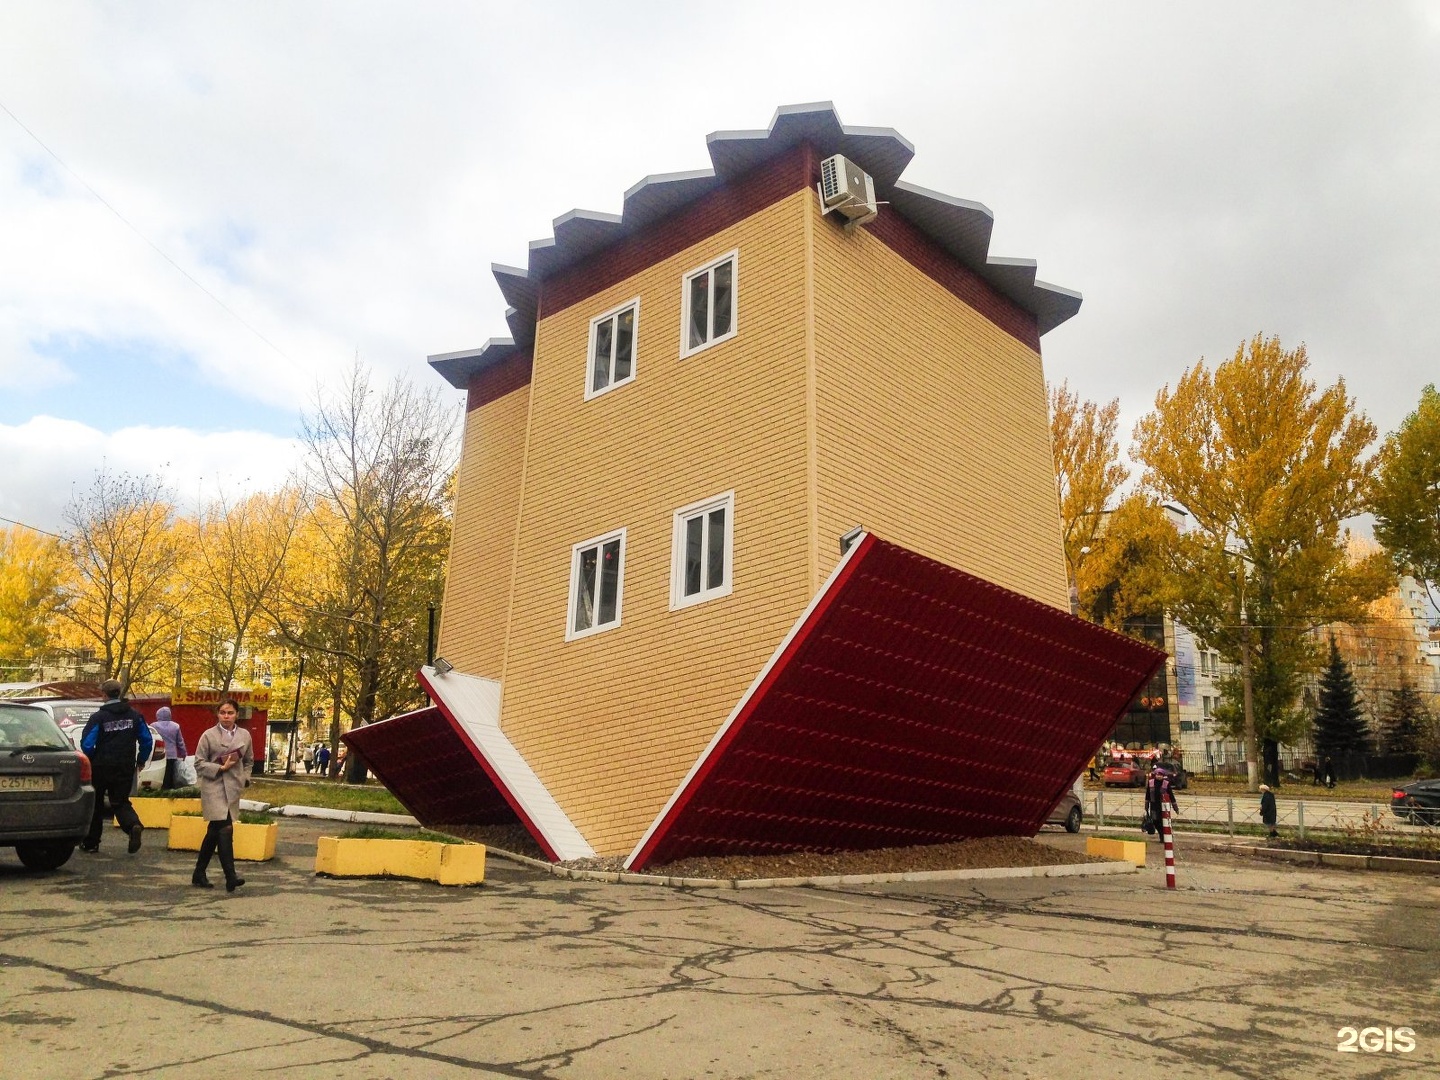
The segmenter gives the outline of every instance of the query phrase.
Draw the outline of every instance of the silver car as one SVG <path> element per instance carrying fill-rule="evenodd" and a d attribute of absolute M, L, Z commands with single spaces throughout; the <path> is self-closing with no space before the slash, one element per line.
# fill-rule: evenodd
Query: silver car
<path fill-rule="evenodd" d="M 1078 833 L 1082 825 L 1084 791 L 1082 779 L 1077 778 L 1071 789 L 1066 791 L 1046 819 L 1045 824 L 1063 825 L 1068 833 Z"/>
<path fill-rule="evenodd" d="M 90 827 L 95 796 L 89 759 L 75 749 L 47 711 L 32 706 L 0 702 L 0 846 L 14 846 L 21 863 L 33 870 L 53 870 L 65 864 Z"/>

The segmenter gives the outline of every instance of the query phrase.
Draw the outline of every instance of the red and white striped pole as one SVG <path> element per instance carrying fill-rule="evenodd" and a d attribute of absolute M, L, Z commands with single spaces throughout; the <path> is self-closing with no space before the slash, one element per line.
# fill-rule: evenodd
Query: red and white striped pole
<path fill-rule="evenodd" d="M 1171 825 L 1171 808 L 1166 804 L 1162 804 L 1162 828 L 1166 878 L 1166 885 L 1168 889 L 1176 889 L 1173 836 Z"/>

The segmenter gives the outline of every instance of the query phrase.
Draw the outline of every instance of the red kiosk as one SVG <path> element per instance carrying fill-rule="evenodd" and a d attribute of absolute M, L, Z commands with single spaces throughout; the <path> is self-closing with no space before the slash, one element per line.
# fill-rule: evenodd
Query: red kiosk
<path fill-rule="evenodd" d="M 215 709 L 222 699 L 233 698 L 239 706 L 239 724 L 250 733 L 255 750 L 255 772 L 263 771 L 268 743 L 268 711 L 270 700 L 270 689 L 223 691 L 181 687 L 168 694 L 142 694 L 131 699 L 131 704 L 152 724 L 160 707 L 170 706 L 172 720 L 180 726 L 188 752 L 193 753 L 201 734 L 216 723 Z"/>

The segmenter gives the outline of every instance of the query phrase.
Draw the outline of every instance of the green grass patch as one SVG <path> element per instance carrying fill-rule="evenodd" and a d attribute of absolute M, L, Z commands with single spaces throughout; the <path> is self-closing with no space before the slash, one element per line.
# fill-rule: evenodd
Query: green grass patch
<path fill-rule="evenodd" d="M 189 798 L 200 798 L 199 787 L 191 786 L 187 787 L 167 789 L 144 788 L 132 795 L 131 799 L 144 798 L 162 798 L 166 799 Z"/>
<path fill-rule="evenodd" d="M 378 784 L 350 785 L 329 782 L 315 783 L 288 781 L 281 782 L 259 779 L 252 782 L 245 792 L 246 798 L 278 805 L 300 805 L 369 812 L 404 814 L 409 813 L 390 792 Z"/>
<path fill-rule="evenodd" d="M 404 829 L 370 825 L 365 825 L 339 834 L 339 839 L 411 840 L 427 841 L 455 845 L 464 844 L 468 841 L 446 834 L 424 829 Z"/>

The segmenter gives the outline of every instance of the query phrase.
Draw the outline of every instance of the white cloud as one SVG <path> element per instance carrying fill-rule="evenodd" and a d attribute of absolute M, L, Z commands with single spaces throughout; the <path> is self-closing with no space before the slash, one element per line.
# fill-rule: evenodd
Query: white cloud
<path fill-rule="evenodd" d="M 41 415 L 19 425 L 0 425 L 0 460 L 6 467 L 0 478 L 0 515 L 51 531 L 63 531 L 63 510 L 75 492 L 87 489 L 98 470 L 160 476 L 174 492 L 178 503 L 187 513 L 219 492 L 270 490 L 282 484 L 302 460 L 299 442 L 256 432 L 238 431 L 207 433 L 176 427 L 129 426 L 107 434 L 80 422 Z"/>
<path fill-rule="evenodd" d="M 1340 376 L 1383 429 L 1395 426 L 1434 375 L 1440 340 L 1427 289 L 1440 236 L 1440 131 L 1429 106 L 1440 97 L 1440 22 L 1427 5 L 1257 4 L 1075 6 L 1070 3 L 831 4 L 819 9 L 736 1 L 720 20 L 691 5 L 356 4 L 140 6 L 8 3 L 0 49 L 3 102 L 139 230 L 194 275 L 278 352 L 189 283 L 2 114 L 0 129 L 0 394 L 46 395 L 33 411 L 65 416 L 68 389 L 84 376 L 45 350 L 54 340 L 125 344 L 131 359 L 152 348 L 165 362 L 130 361 L 155 405 L 134 422 L 195 412 L 164 407 L 176 383 L 214 387 L 235 427 L 285 425 L 246 419 L 247 401 L 293 413 L 359 356 L 380 369 L 432 380 L 421 358 L 507 333 L 489 263 L 524 263 L 527 244 L 571 207 L 618 211 L 623 191 L 645 174 L 706 166 L 706 132 L 766 125 L 777 104 L 832 98 L 846 123 L 895 127 L 918 148 L 907 179 L 989 205 L 996 213 L 994 254 L 1038 258 L 1042 278 L 1085 293 L 1081 314 L 1044 340 L 1047 371 L 1091 399 L 1121 398 L 1127 429 L 1162 385 L 1203 355 L 1215 361 L 1257 330 L 1308 343 L 1320 380 Z"/>

